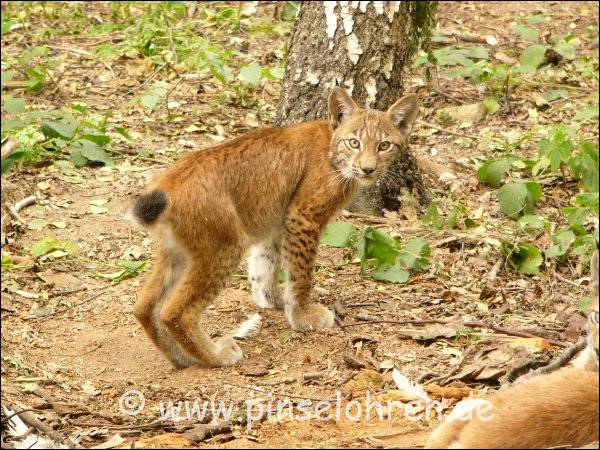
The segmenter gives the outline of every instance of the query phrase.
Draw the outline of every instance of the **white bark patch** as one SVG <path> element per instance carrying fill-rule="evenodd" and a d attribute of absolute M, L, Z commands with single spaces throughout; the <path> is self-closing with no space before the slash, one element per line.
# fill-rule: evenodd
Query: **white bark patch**
<path fill-rule="evenodd" d="M 388 10 L 387 14 L 389 23 L 392 23 L 395 15 L 400 9 L 400 1 L 389 1 L 388 3 L 387 1 Z"/>
<path fill-rule="evenodd" d="M 375 1 L 374 0 L 373 5 L 377 14 L 384 14 L 384 2 L 382 1 Z"/>
<path fill-rule="evenodd" d="M 362 48 L 361 48 L 357 38 L 355 34 L 350 34 L 347 38 L 346 42 L 346 46 L 349 58 L 353 64 L 357 63 L 360 56 L 363 52 Z"/>
<path fill-rule="evenodd" d="M 302 70 L 301 68 L 297 68 L 295 72 L 293 77 L 294 81 L 299 81 L 302 75 Z"/>
<path fill-rule="evenodd" d="M 320 84 L 319 83 L 319 79 L 318 74 L 312 71 L 308 71 L 307 75 L 306 76 L 306 80 L 309 84 L 314 85 Z"/>
<path fill-rule="evenodd" d="M 361 2 L 359 1 L 351 1 L 350 4 L 353 9 L 357 9 L 359 6 Z"/>
<path fill-rule="evenodd" d="M 389 80 L 391 76 L 393 68 L 393 61 L 391 57 L 386 63 L 383 68 L 385 78 Z"/>
<path fill-rule="evenodd" d="M 359 8 L 362 13 L 365 13 L 367 11 L 367 7 L 370 2 L 368 1 L 360 1 L 360 6 Z"/>
<path fill-rule="evenodd" d="M 366 106 L 369 107 L 375 103 L 377 92 L 376 82 L 374 78 L 373 77 L 369 77 L 365 84 L 365 88 L 367 95 L 366 102 Z"/>
<path fill-rule="evenodd" d="M 348 1 L 340 1 L 341 10 L 340 14 L 343 22 L 343 27 L 346 35 L 349 35 L 352 31 L 354 23 L 353 14 L 348 4 Z"/>
<path fill-rule="evenodd" d="M 335 35 L 337 28 L 337 17 L 335 13 L 336 1 L 324 1 L 324 10 L 326 21 L 326 32 L 327 36 L 330 40 L 329 45 L 329 50 L 333 49 L 334 44 L 332 39 Z"/>

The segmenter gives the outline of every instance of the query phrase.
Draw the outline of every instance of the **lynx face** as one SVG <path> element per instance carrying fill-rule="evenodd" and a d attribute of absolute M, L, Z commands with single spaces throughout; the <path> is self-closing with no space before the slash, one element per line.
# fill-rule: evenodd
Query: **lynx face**
<path fill-rule="evenodd" d="M 413 123 L 418 113 L 417 97 L 413 95 L 406 96 L 399 100 L 385 112 L 359 108 L 349 95 L 341 88 L 335 88 L 329 99 L 330 122 L 333 132 L 329 156 L 332 163 L 342 178 L 346 180 L 356 180 L 362 185 L 370 185 L 380 176 L 384 174 L 399 152 L 405 145 Z"/>

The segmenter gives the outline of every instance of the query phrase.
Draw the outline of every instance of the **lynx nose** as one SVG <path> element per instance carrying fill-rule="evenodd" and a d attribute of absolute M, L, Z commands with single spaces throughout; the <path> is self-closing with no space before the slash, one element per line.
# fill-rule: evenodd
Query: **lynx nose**
<path fill-rule="evenodd" d="M 375 170 L 375 168 L 373 167 L 360 167 L 360 168 L 363 173 L 363 174 L 368 175 L 372 174 Z"/>

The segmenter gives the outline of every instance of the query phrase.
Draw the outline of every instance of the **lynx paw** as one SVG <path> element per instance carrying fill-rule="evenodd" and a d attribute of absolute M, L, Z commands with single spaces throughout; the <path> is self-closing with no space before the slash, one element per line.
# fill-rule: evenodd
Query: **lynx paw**
<path fill-rule="evenodd" d="M 216 362 L 215 366 L 220 367 L 225 367 L 234 365 L 243 359 L 243 352 L 242 350 L 231 336 L 225 336 L 216 339 L 215 344 Z"/>
<path fill-rule="evenodd" d="M 302 308 L 296 307 L 286 312 L 287 319 L 293 329 L 299 331 L 313 331 L 331 327 L 334 323 L 334 319 L 335 317 L 332 311 L 320 304 L 315 303 Z"/>

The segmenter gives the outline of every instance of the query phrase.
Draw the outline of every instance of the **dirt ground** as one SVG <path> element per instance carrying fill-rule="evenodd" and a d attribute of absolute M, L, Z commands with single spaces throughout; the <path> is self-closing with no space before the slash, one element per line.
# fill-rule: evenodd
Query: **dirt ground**
<path fill-rule="evenodd" d="M 67 227 L 32 230 L 11 222 L 4 230 L 9 241 L 2 249 L 14 255 L 25 255 L 32 244 L 47 235 L 77 243 L 76 256 L 39 262 L 28 269 L 2 272 L 2 402 L 36 410 L 38 415 L 65 435 L 77 436 L 86 448 L 114 439 L 114 446 L 134 447 L 420 447 L 438 419 L 432 418 L 414 421 L 398 416 L 383 420 L 292 421 L 284 417 L 264 418 L 249 429 L 242 422 L 246 400 L 293 399 L 332 400 L 340 390 L 344 405 L 354 398 L 363 399 L 368 387 L 381 399 L 391 399 L 393 387 L 390 371 L 393 366 L 411 380 L 425 385 L 434 378 L 441 391 L 430 390 L 430 396 L 442 402 L 444 413 L 461 397 L 496 389 L 511 368 L 530 358 L 547 360 L 562 348 L 550 342 L 567 343 L 576 340 L 584 320 L 577 312 L 578 301 L 586 294 L 586 279 L 581 267 L 552 268 L 532 278 L 503 267 L 495 278 L 488 276 L 501 255 L 489 244 L 506 220 L 490 193 L 490 188 L 478 183 L 475 172 L 482 153 L 481 141 L 468 139 L 486 133 L 528 129 L 532 124 L 521 114 L 529 105 L 527 98 L 514 98 L 513 115 L 505 113 L 492 116 L 466 130 L 450 127 L 454 134 L 417 123 L 411 145 L 433 193 L 442 198 L 449 192 L 472 211 L 479 211 L 479 228 L 473 232 L 427 229 L 409 207 L 383 218 L 345 217 L 361 228 L 368 225 L 408 238 L 425 237 L 433 249 L 431 270 L 413 275 L 406 284 L 383 284 L 361 275 L 359 266 L 348 259 L 349 251 L 322 246 L 316 271 L 315 297 L 337 310 L 342 326 L 359 322 L 367 316 L 369 320 L 449 319 L 481 321 L 532 333 L 540 339 L 511 336 L 487 328 L 467 330 L 447 338 L 431 327 L 385 323 L 365 324 L 308 334 L 290 331 L 281 311 L 258 310 L 251 300 L 243 266 L 201 323 L 211 334 L 231 330 L 253 312 L 265 317 L 260 333 L 241 342 L 246 358 L 242 364 L 226 369 L 173 369 L 146 337 L 131 313 L 143 275 L 113 283 L 95 275 L 116 270 L 107 265 L 114 260 L 136 258 L 152 264 L 152 240 L 123 219 L 123 210 L 155 171 L 161 170 L 192 145 L 207 146 L 221 134 L 228 138 L 263 124 L 253 109 L 215 103 L 219 83 L 211 79 L 185 79 L 170 96 L 180 104 L 177 121 L 167 122 L 160 112 L 150 115 L 126 107 L 131 91 L 151 74 L 137 59 L 116 59 L 109 67 L 68 49 L 83 48 L 98 36 L 52 36 L 49 41 L 72 65 L 55 90 L 30 97 L 36 109 L 82 101 L 102 112 L 112 110 L 114 121 L 122 123 L 136 139 L 118 144 L 118 151 L 132 150 L 112 168 L 79 169 L 75 180 L 51 165 L 27 166 L 2 177 L 3 206 L 35 193 L 38 202 L 20 212 L 26 222 L 35 218 L 66 223 Z M 553 18 L 542 25 L 554 34 L 566 29 L 576 33 L 598 22 L 597 6 L 591 2 L 441 2 L 439 13 L 439 29 L 496 36 L 500 44 L 489 52 L 524 46 L 510 31 L 510 23 L 542 11 Z M 182 434 L 195 424 L 158 420 L 160 402 L 194 400 L 233 401 L 239 417 L 230 431 L 194 444 Z M 407 73 L 406 88 L 423 96 L 422 121 L 428 123 L 437 108 L 483 99 L 477 87 L 461 79 L 449 79 L 434 73 L 434 89 L 424 88 L 421 70 Z M 123 414 L 121 397 L 130 390 L 142 391 L 146 405 L 137 415 Z M 282 44 L 270 38 L 253 36 L 250 46 L 268 55 Z M 16 54 L 30 42 L 3 37 L 3 53 Z M 564 102 L 549 120 L 561 120 L 561 115 L 581 107 L 577 102 Z M 277 97 L 277 85 L 262 92 L 264 104 L 274 107 Z M 558 188 L 544 199 L 543 209 L 569 194 Z M 91 210 L 93 200 L 107 200 L 105 213 Z M 445 185 L 438 176 L 447 170 L 457 176 Z M 271 15 L 269 3 L 257 6 L 258 14 Z M 579 88 L 590 97 L 597 89 L 597 84 Z M 597 49 L 580 48 L 597 59 Z M 415 337 L 415 330 L 424 332 L 424 338 Z M 597 132 L 590 129 L 591 137 L 597 142 Z M 194 124 L 200 131 L 184 131 Z M 140 158 L 141 149 L 153 151 Z"/>

